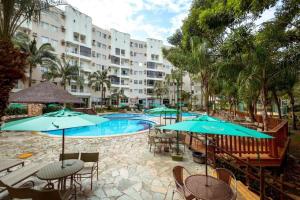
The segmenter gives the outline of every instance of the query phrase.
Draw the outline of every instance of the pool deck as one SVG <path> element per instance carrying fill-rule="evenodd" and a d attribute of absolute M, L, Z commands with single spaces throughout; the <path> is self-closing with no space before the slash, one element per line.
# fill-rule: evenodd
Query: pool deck
<path fill-rule="evenodd" d="M 192 160 L 191 152 L 187 149 L 185 153 L 183 162 L 176 162 L 171 160 L 169 153 L 159 154 L 153 155 L 153 152 L 149 152 L 149 148 L 147 144 L 147 133 L 134 134 L 136 135 L 104 138 L 66 138 L 66 152 L 100 152 L 99 171 L 99 180 L 94 179 L 94 187 L 92 192 L 89 187 L 89 179 L 84 180 L 84 186 L 83 191 L 79 192 L 78 199 L 128 200 L 156 200 L 171 199 L 174 183 L 172 173 L 172 168 L 177 165 L 181 165 L 185 167 L 192 173 L 204 173 L 204 165 L 195 164 Z M 52 162 L 57 161 L 61 150 L 61 138 L 56 138 L 34 134 L 27 132 L 2 132 L 0 136 L 0 158 L 17 158 L 18 155 L 27 152 L 31 152 L 33 156 L 25 160 L 25 164 L 44 162 Z M 36 178 L 32 178 L 37 182 L 38 186 L 45 183 Z M 0 199 L 7 199 L 6 193 L 1 193 Z M 176 194 L 174 199 L 181 199 Z"/>

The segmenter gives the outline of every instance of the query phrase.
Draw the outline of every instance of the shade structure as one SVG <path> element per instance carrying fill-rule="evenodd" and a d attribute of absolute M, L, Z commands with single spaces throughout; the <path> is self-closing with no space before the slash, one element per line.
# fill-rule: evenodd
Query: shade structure
<path fill-rule="evenodd" d="M 236 136 L 244 137 L 261 138 L 272 138 L 272 136 L 247 128 L 242 126 L 227 122 L 223 121 L 205 121 L 195 120 L 198 118 L 190 120 L 189 120 L 169 125 L 160 127 L 160 129 L 169 130 L 184 131 L 203 134 L 221 135 Z"/>
<path fill-rule="evenodd" d="M 194 121 L 220 121 L 218 122 L 224 121 L 220 119 L 215 117 L 212 117 L 208 115 L 200 115 L 202 116 L 192 119 Z"/>
<path fill-rule="evenodd" d="M 62 130 L 62 159 L 64 156 L 64 149 L 65 133 L 65 129 L 77 127 L 97 125 L 106 121 L 108 121 L 108 119 L 94 115 L 90 115 L 78 112 L 71 111 L 67 109 L 64 109 L 59 111 L 48 113 L 40 116 L 32 117 L 28 118 L 5 123 L 1 126 L 1 130 L 6 131 L 45 131 L 58 130 Z"/>
<path fill-rule="evenodd" d="M 202 116 L 195 119 L 185 121 L 170 125 L 159 127 L 160 129 L 167 130 L 184 131 L 203 134 L 205 135 L 205 143 L 206 159 L 205 172 L 207 177 L 207 136 L 208 134 L 215 135 L 224 135 L 233 136 L 248 137 L 260 139 L 260 138 L 264 138 L 269 139 L 274 137 L 268 135 L 248 128 L 235 124 L 229 122 L 223 121 L 217 118 L 212 117 L 205 115 Z"/>
<path fill-rule="evenodd" d="M 181 112 L 175 109 L 164 107 L 157 107 L 159 108 L 155 108 L 148 110 L 147 109 L 147 113 L 152 114 L 160 114 L 160 124 L 161 122 L 161 115 L 164 114 L 165 116 L 165 124 L 166 122 L 166 115 L 169 114 L 176 114 L 177 112 Z"/>
<path fill-rule="evenodd" d="M 81 99 L 75 96 L 74 96 L 65 90 L 50 82 L 43 82 L 39 84 L 38 84 L 15 93 L 11 93 L 9 98 L 9 102 L 16 103 L 83 103 Z"/>

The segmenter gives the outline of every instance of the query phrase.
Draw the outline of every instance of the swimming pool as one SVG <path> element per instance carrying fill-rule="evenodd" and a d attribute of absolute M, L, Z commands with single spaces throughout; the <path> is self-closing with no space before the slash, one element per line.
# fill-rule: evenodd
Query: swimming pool
<path fill-rule="evenodd" d="M 67 129 L 65 131 L 65 136 L 78 136 L 82 137 L 87 136 L 92 137 L 96 136 L 100 137 L 107 136 L 115 136 L 131 134 L 148 129 L 156 123 L 150 120 L 154 117 L 158 117 L 161 115 L 146 114 L 124 113 L 115 113 L 111 114 L 105 114 L 100 116 L 106 118 L 110 120 L 95 126 L 80 127 Z M 57 136 L 62 136 L 62 130 L 57 130 L 53 131 L 44 132 L 50 135 Z M 199 114 L 193 113 L 182 113 L 183 117 L 199 116 Z M 172 117 L 176 117 L 176 114 L 173 114 Z M 169 116 L 171 115 L 166 115 Z"/>
<path fill-rule="evenodd" d="M 94 126 L 79 127 L 75 128 L 66 129 L 65 132 L 65 136 L 111 136 L 124 135 L 131 134 L 148 129 L 149 129 L 150 126 L 154 125 L 154 123 L 150 121 L 145 120 L 125 119 L 112 119 L 114 120 L 107 121 L 98 125 Z M 62 131 L 60 130 L 54 130 L 56 131 L 51 131 L 45 132 L 51 135 L 55 135 L 58 136 L 62 135 Z"/>

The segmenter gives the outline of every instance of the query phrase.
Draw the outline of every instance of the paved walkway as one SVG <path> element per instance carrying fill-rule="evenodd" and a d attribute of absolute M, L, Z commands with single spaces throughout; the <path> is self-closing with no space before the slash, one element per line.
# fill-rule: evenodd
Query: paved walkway
<path fill-rule="evenodd" d="M 185 167 L 192 173 L 204 173 L 204 165 L 200 165 L 193 162 L 191 156 L 191 152 L 186 150 L 183 162 L 178 162 L 172 161 L 168 153 L 153 155 L 149 150 L 147 143 L 147 134 L 142 134 L 120 137 L 83 139 L 71 138 L 66 138 L 66 152 L 100 152 L 99 173 L 99 181 L 94 180 L 94 187 L 92 192 L 89 188 L 89 180 L 85 180 L 84 189 L 79 194 L 77 199 L 130 200 L 149 200 L 154 199 L 156 200 L 171 199 L 172 193 L 174 186 L 172 174 L 172 168 L 177 165 L 181 165 Z M 26 159 L 26 164 L 33 162 L 52 162 L 58 160 L 58 156 L 61 150 L 61 138 L 55 138 L 28 133 L 2 133 L 0 137 L 0 158 L 16 158 L 19 154 L 27 152 L 33 153 L 32 157 Z M 176 194 L 174 199 L 180 199 Z"/>

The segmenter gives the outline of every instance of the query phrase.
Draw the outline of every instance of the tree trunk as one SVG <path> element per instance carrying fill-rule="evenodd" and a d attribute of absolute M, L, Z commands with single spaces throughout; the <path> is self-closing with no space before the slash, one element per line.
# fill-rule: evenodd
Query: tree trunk
<path fill-rule="evenodd" d="M 280 102 L 276 92 L 273 88 L 272 93 L 273 97 L 275 101 L 276 107 L 277 105 L 278 115 L 281 120 L 282 119 L 281 110 Z"/>
<path fill-rule="evenodd" d="M 290 99 L 291 106 L 292 116 L 292 126 L 294 130 L 297 130 L 297 124 L 296 126 L 297 121 L 295 113 L 295 101 L 293 93 L 290 91 L 289 90 L 288 95 Z"/>
<path fill-rule="evenodd" d="M 106 107 L 106 87 L 103 92 L 104 104 Z"/>
<path fill-rule="evenodd" d="M 28 55 L 19 51 L 21 50 L 16 49 L 10 41 L 0 40 L 0 121 L 2 116 L 4 116 L 4 110 L 6 109 L 8 102 L 9 94 L 13 88 L 14 88 L 18 81 L 19 80 L 25 80 L 25 68 L 27 64 L 26 62 L 27 56 Z"/>
<path fill-rule="evenodd" d="M 208 116 L 209 114 L 209 92 L 208 83 L 205 83 L 205 109 Z"/>
<path fill-rule="evenodd" d="M 267 131 L 268 129 L 268 120 L 267 105 L 267 90 L 266 85 L 264 85 L 261 91 L 261 95 L 263 107 L 262 117 L 263 119 L 263 125 L 264 129 L 262 130 Z"/>
<path fill-rule="evenodd" d="M 28 86 L 31 87 L 32 83 L 32 66 L 30 63 L 29 68 L 29 81 Z"/>
<path fill-rule="evenodd" d="M 251 102 L 252 103 L 248 103 L 247 107 L 248 105 L 248 110 L 250 118 L 252 121 L 256 121 L 255 116 L 253 103 Z"/>
<path fill-rule="evenodd" d="M 101 84 L 101 101 L 100 108 L 102 108 L 103 102 L 103 84 Z"/>

